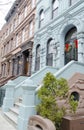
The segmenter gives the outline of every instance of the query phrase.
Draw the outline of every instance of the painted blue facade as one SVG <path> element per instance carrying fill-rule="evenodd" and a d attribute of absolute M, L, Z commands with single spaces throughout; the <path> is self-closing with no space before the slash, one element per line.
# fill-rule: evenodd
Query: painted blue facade
<path fill-rule="evenodd" d="M 76 34 L 78 45 L 78 53 L 77 51 L 78 56 L 77 60 L 80 62 L 84 63 L 84 1 L 82 0 L 72 0 L 71 6 L 70 4 L 70 0 L 60 0 L 58 1 L 59 3 L 57 12 L 54 17 L 52 15 L 53 11 L 53 7 L 52 0 L 46 0 L 48 1 L 42 0 L 38 0 L 37 3 L 36 8 L 36 14 L 35 31 L 34 43 L 33 54 L 32 71 L 32 73 L 36 72 L 37 70 L 35 70 L 36 62 L 36 48 L 39 44 L 40 46 L 40 52 L 39 50 L 40 56 L 39 55 L 40 61 L 39 59 L 40 64 L 38 68 L 39 68 L 38 70 L 44 67 L 45 65 L 46 67 L 47 57 L 46 59 L 47 51 L 47 44 L 49 39 L 52 39 L 52 50 L 51 48 L 52 53 L 53 57 L 52 55 L 53 61 L 52 66 L 58 68 L 62 68 L 65 64 L 65 51 L 64 53 L 65 47 L 65 39 L 66 35 L 70 29 L 75 28 L 76 28 L 77 31 Z M 43 10 L 44 12 L 44 19 L 43 19 L 41 27 L 39 27 L 40 21 L 40 11 Z"/>

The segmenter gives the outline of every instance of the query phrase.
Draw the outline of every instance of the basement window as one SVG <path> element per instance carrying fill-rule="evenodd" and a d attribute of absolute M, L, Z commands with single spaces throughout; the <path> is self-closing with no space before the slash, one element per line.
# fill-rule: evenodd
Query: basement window
<path fill-rule="evenodd" d="M 77 92 L 72 92 L 71 95 L 72 96 L 74 97 L 74 101 L 79 101 L 79 93 Z"/>

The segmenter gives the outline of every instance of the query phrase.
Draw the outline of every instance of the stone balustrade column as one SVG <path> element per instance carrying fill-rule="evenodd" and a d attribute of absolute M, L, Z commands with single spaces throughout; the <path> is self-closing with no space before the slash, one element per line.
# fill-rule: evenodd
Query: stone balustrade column
<path fill-rule="evenodd" d="M 28 79 L 23 83 L 22 88 L 23 88 L 22 103 L 22 104 L 20 108 L 18 120 L 18 128 L 16 129 L 21 130 L 27 130 L 28 128 L 28 123 L 29 117 L 35 114 L 35 93 L 36 85 L 34 85 L 32 80 Z"/>
<path fill-rule="evenodd" d="M 15 85 L 14 85 L 13 81 L 9 80 L 7 84 L 5 85 L 6 89 L 5 96 L 3 101 L 3 105 L 2 108 L 3 112 L 9 111 L 9 108 L 12 107 L 13 107 L 14 101 L 14 89 Z"/>

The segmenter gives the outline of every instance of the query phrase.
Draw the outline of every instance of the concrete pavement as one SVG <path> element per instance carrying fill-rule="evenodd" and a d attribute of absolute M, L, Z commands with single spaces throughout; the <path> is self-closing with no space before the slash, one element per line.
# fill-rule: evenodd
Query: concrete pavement
<path fill-rule="evenodd" d="M 7 120 L 3 117 L 2 112 L 0 107 L 0 130 L 16 130 Z"/>

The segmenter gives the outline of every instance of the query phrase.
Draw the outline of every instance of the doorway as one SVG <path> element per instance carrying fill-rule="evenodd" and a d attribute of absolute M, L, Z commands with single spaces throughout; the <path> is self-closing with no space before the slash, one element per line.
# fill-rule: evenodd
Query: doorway
<path fill-rule="evenodd" d="M 28 50 L 24 51 L 23 54 L 24 58 L 24 62 L 23 65 L 24 63 L 23 68 L 23 72 L 26 76 L 28 74 L 29 68 L 29 54 Z"/>

